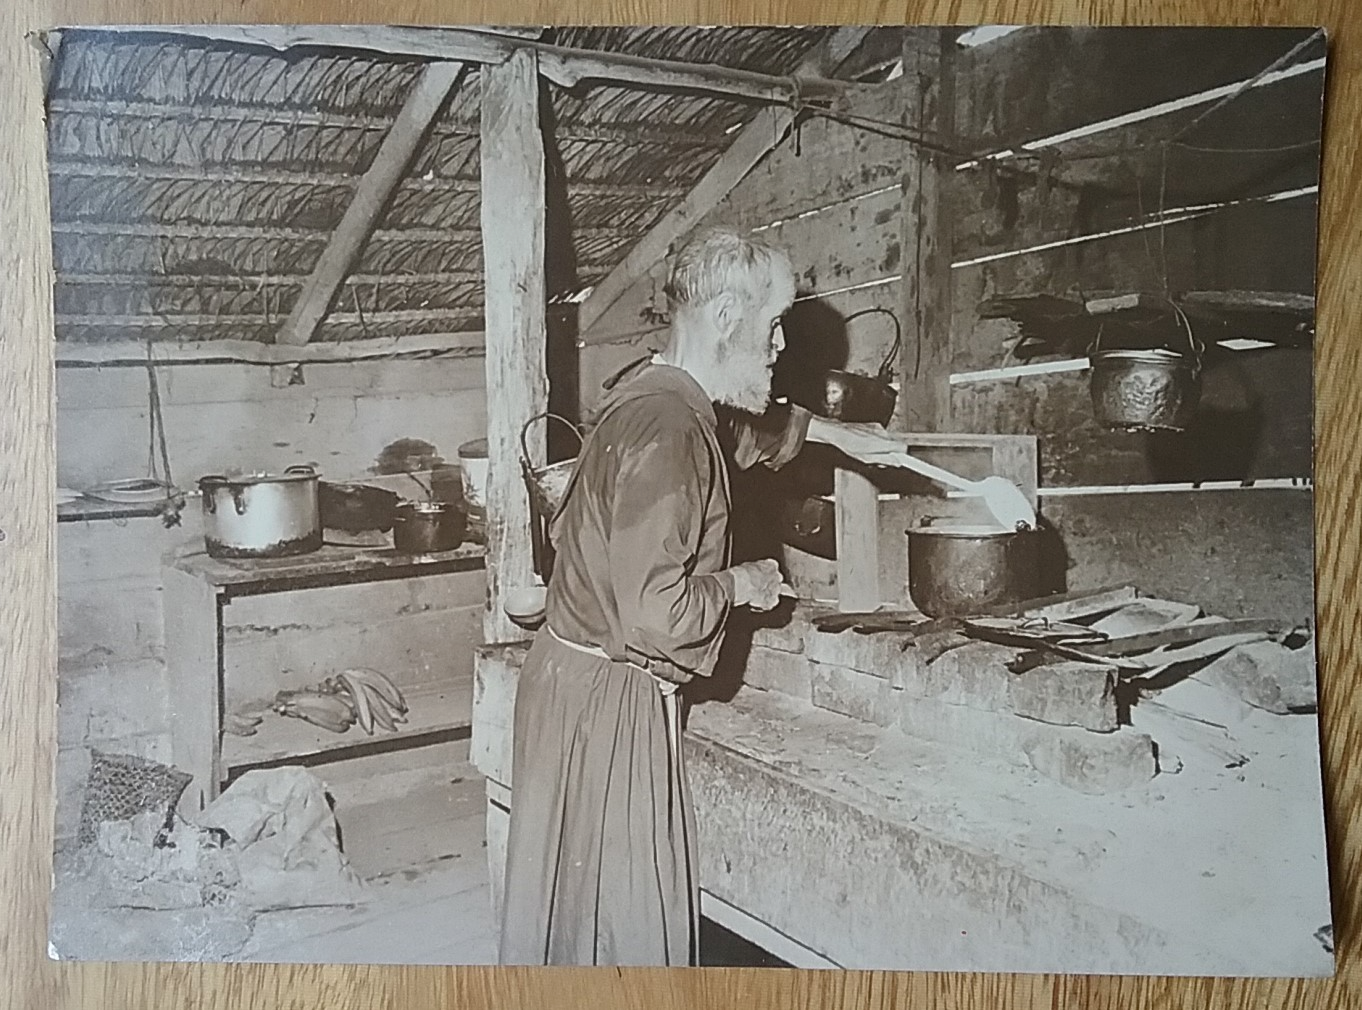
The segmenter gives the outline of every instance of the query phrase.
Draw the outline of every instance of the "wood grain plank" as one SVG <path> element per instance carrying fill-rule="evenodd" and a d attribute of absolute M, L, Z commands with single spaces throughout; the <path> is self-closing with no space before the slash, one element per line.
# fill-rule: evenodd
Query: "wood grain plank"
<path fill-rule="evenodd" d="M 877 487 L 866 475 L 839 467 L 835 474 L 835 519 L 837 544 L 838 607 L 845 612 L 862 612 L 876 609 L 882 603 L 879 570 L 879 492 Z"/>
<path fill-rule="evenodd" d="M 534 53 L 522 50 L 500 66 L 481 69 L 481 156 L 483 244 L 486 276 L 486 388 L 497 393 L 488 397 L 488 460 L 486 556 L 487 605 L 483 623 L 486 642 L 518 640 L 521 631 L 501 609 L 505 592 L 533 583 L 530 531 L 530 505 L 519 467 L 521 429 L 528 420 L 547 408 L 545 292 L 545 161 L 539 114 L 539 84 Z M 536 424 L 527 439 L 532 464 L 541 465 L 545 457 L 543 426 Z"/>
<path fill-rule="evenodd" d="M 232 5 L 170 0 L 20 0 L 0 7 L 0 113 L 8 129 L 0 157 L 0 286 L 5 354 L 0 357 L 0 503 L 0 608 L 8 633 L 0 646 L 0 761 L 7 787 L 0 819 L 0 893 L 8 928 L 0 953 L 6 981 L 3 1003 L 16 1008 L 317 1007 L 340 1010 L 385 1006 L 657 1008 L 933 1008 L 937 1010 L 1048 1007 L 1057 1010 L 1200 1007 L 1228 1010 L 1286 1006 L 1308 1010 L 1362 1005 L 1362 771 L 1353 759 L 1362 746 L 1362 688 L 1350 674 L 1362 660 L 1362 644 L 1354 632 L 1362 618 L 1362 557 L 1354 521 L 1362 475 L 1355 448 L 1362 436 L 1362 346 L 1351 337 L 1362 325 L 1362 168 L 1341 125 L 1362 117 L 1362 76 L 1353 65 L 1362 36 L 1362 11 L 1343 0 L 1135 0 L 1118 6 L 1083 0 L 984 0 L 966 7 L 941 0 L 918 0 L 892 11 L 852 0 L 831 10 L 810 0 L 627 4 L 619 0 L 589 0 L 571 5 L 394 0 L 384 5 L 322 0 L 250 0 Z M 51 376 L 50 242 L 47 234 L 40 63 L 23 32 L 54 24 L 109 21 L 285 21 L 405 23 L 494 20 L 588 23 L 666 21 L 814 24 L 834 16 L 847 20 L 974 21 L 998 23 L 1326 23 L 1335 52 L 1349 54 L 1329 76 L 1331 134 L 1325 145 L 1317 396 L 1318 540 L 1324 753 L 1340 950 L 1336 980 L 1295 980 L 742 971 L 704 972 L 367 968 L 363 966 L 56 964 L 46 958 L 44 925 L 50 876 L 55 630 L 52 613 Z"/>
<path fill-rule="evenodd" d="M 943 430 L 949 428 L 951 401 L 948 380 L 952 359 L 951 306 L 951 271 L 945 268 L 952 255 L 952 218 L 945 208 L 949 164 L 943 157 L 904 145 L 901 211 L 902 245 L 900 299 L 905 334 L 899 360 L 900 392 L 891 426 L 899 430 Z M 903 46 L 904 79 L 908 89 L 904 118 L 938 136 L 953 137 L 955 100 L 954 63 L 949 48 L 955 44 L 944 32 L 933 45 L 906 34 Z"/>
<path fill-rule="evenodd" d="M 222 778 L 220 716 L 222 685 L 219 653 L 220 603 L 215 586 L 168 566 L 161 568 L 166 627 L 166 657 L 174 722 L 172 736 L 174 765 L 195 777 L 181 797 L 180 811 L 187 817 L 200 810 L 216 796 Z"/>

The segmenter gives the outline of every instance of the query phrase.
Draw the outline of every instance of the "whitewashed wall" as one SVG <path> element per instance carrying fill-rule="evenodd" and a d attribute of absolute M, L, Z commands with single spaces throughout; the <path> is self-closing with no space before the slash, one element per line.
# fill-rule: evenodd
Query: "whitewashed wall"
<path fill-rule="evenodd" d="M 486 412 L 482 358 L 306 364 L 302 366 L 302 385 L 285 385 L 289 370 L 244 364 L 159 366 L 158 377 L 173 476 L 183 487 L 202 475 L 235 466 L 251 469 L 276 469 L 304 461 L 318 464 L 327 478 L 341 480 L 369 475 L 383 447 L 402 438 L 431 442 L 448 462 L 456 462 L 459 444 L 485 434 Z M 57 467 L 59 484 L 77 489 L 100 481 L 145 475 L 149 448 L 148 379 L 144 367 L 62 368 L 57 373 Z"/>
<path fill-rule="evenodd" d="M 368 478 L 383 447 L 402 438 L 430 442 L 445 460 L 456 463 L 459 444 L 485 434 L 486 403 L 482 358 L 305 365 L 302 385 L 274 386 L 270 367 L 246 365 L 160 366 L 158 373 L 173 477 L 186 488 L 200 475 L 232 467 L 276 469 L 298 462 L 316 462 L 328 479 Z M 179 528 L 167 529 L 158 518 L 62 522 L 58 526 L 59 733 L 57 835 L 60 842 L 74 838 L 91 748 L 170 761 L 168 679 L 175 674 L 165 668 L 160 579 L 160 560 L 168 551 L 203 536 L 199 503 L 191 500 Z M 60 369 L 57 376 L 57 465 L 59 485 L 79 489 L 101 481 L 146 475 L 149 442 L 148 383 L 145 368 Z"/>

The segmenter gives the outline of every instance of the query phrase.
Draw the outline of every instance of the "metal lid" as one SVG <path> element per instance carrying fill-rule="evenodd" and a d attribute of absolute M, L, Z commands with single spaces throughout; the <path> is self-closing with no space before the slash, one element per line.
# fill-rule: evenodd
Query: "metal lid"
<path fill-rule="evenodd" d="M 462 444 L 458 447 L 458 456 L 461 458 L 484 458 L 488 457 L 488 442 L 486 438 L 482 438 L 469 441 Z"/>
<path fill-rule="evenodd" d="M 307 481 L 316 479 L 319 475 L 315 469 L 309 466 L 291 466 L 281 474 L 274 474 L 260 471 L 236 475 L 224 474 L 205 475 L 198 480 L 200 487 L 207 485 L 248 485 L 268 483 Z"/>
<path fill-rule="evenodd" d="M 1032 532 L 1031 528 L 1009 529 L 999 526 L 977 525 L 959 525 L 945 526 L 926 525 L 915 527 L 909 527 L 907 532 L 911 534 L 925 534 L 946 537 L 971 538 L 1012 536 L 1020 532 Z"/>

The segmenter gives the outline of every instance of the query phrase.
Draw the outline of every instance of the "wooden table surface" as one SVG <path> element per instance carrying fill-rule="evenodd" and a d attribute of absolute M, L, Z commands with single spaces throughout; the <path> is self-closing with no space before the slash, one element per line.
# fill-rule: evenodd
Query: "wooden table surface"
<path fill-rule="evenodd" d="M 1362 944 L 1359 895 L 1362 680 L 1356 670 L 1361 619 L 1356 446 L 1362 442 L 1362 215 L 1354 135 L 1362 110 L 1362 7 L 1354 0 L 1068 0 L 856 2 L 852 0 L 595 0 L 386 0 L 4 0 L 0 5 L 0 433 L 0 778 L 0 899 L 5 927 L 0 932 L 0 1000 L 15 1008 L 251 1007 L 256 1008 L 498 1007 L 685 1008 L 902 1007 L 926 1008 L 1289 1007 L 1305 1009 L 1362 1005 Z M 1323 188 L 1317 360 L 1317 529 L 1326 779 L 1340 973 L 1335 980 L 1311 982 L 721 970 L 541 970 L 248 966 L 55 964 L 46 959 L 46 910 L 53 817 L 51 786 L 56 724 L 51 265 L 38 60 L 22 33 L 49 25 L 109 22 L 193 22 L 207 19 L 227 22 L 558 23 L 1143 23 L 1326 25 L 1332 37 Z"/>

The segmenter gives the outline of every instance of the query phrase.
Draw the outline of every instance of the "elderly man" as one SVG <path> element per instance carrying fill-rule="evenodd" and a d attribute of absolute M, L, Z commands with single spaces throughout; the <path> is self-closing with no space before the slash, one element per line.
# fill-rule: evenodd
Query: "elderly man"
<path fill-rule="evenodd" d="M 548 588 L 545 625 L 537 635 L 519 678 L 513 741 L 514 801 L 510 824 L 500 957 L 505 964 L 685 965 L 695 963 L 699 915 L 692 809 L 681 753 L 677 686 L 713 671 L 731 607 L 772 608 L 782 579 L 774 559 L 730 565 L 728 462 L 722 452 L 714 403 L 731 406 L 752 419 L 733 431 L 733 464 L 780 466 L 797 455 L 806 438 L 828 442 L 861 459 L 898 448 L 882 430 L 835 425 L 792 406 L 773 432 L 756 421 L 769 407 L 773 364 L 785 344 L 780 322 L 795 296 L 794 272 L 784 252 L 722 229 L 699 236 L 678 254 L 667 290 L 673 322 L 665 351 L 631 365 L 611 381 L 551 534 L 557 558 Z"/>

